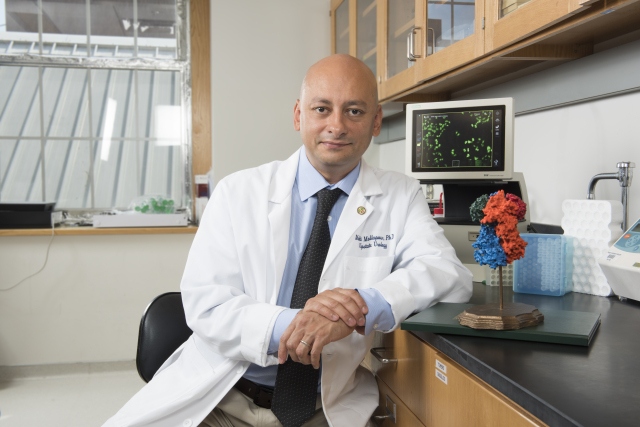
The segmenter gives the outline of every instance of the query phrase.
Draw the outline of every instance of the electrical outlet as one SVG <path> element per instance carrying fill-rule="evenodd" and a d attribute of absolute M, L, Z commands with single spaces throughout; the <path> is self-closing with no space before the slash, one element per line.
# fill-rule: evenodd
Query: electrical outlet
<path fill-rule="evenodd" d="M 468 234 L 468 240 L 472 242 L 475 242 L 478 238 L 480 233 L 479 232 L 475 232 L 469 231 Z"/>

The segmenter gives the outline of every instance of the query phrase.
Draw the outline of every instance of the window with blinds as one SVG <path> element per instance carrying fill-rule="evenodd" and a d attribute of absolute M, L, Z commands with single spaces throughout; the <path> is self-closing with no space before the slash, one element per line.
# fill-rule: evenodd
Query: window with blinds
<path fill-rule="evenodd" d="M 159 196 L 173 200 L 176 208 L 188 208 L 190 201 L 190 89 L 188 43 L 187 0 L 0 0 L 0 202 L 56 202 L 57 209 L 94 211 L 113 209 L 126 210 L 135 198 L 142 196 Z"/>

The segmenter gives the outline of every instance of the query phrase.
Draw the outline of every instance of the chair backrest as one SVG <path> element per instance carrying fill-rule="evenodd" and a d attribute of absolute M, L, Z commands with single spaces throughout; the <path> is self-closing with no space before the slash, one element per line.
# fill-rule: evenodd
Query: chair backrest
<path fill-rule="evenodd" d="M 190 337 L 192 333 L 186 322 L 180 292 L 170 292 L 159 295 L 148 305 L 143 314 L 140 324 L 137 349 L 136 362 L 137 370 L 142 379 L 146 382 L 150 381 L 160 367 L 174 351 Z"/>

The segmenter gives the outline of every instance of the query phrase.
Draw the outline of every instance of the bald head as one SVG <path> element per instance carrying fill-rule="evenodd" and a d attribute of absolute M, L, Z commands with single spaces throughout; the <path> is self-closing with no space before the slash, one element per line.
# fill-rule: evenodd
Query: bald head
<path fill-rule="evenodd" d="M 299 99 L 303 99 L 306 90 L 316 79 L 329 78 L 337 82 L 342 82 L 346 84 L 352 84 L 356 81 L 363 92 L 363 94 L 369 96 L 374 104 L 378 105 L 378 96 L 376 79 L 373 73 L 365 63 L 355 57 L 345 54 L 335 54 L 324 58 L 317 62 L 309 68 L 303 80 Z"/>
<path fill-rule="evenodd" d="M 372 137 L 379 134 L 382 120 L 382 110 L 378 102 L 376 81 L 374 75 L 364 63 L 357 59 L 347 55 L 333 55 L 316 63 L 308 70 L 302 85 L 300 97 L 294 108 L 294 128 L 300 131 L 308 160 L 319 173 L 330 183 L 335 183 L 342 179 L 359 164 L 361 157 L 370 144 Z"/>

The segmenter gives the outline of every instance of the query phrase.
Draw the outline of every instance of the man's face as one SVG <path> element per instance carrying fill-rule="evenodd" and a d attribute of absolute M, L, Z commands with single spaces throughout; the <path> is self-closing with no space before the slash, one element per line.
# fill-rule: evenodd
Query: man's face
<path fill-rule="evenodd" d="M 377 104 L 375 94 L 375 80 L 359 68 L 339 59 L 323 64 L 318 64 L 310 70 L 306 77 L 301 96 L 294 108 L 294 128 L 300 132 L 309 162 L 331 183 L 335 183 L 348 174 L 358 163 L 371 142 L 372 136 L 377 136 L 380 132 L 382 116 L 381 107 Z"/>

